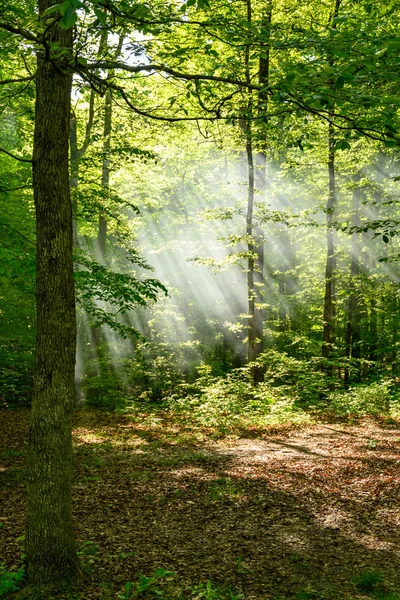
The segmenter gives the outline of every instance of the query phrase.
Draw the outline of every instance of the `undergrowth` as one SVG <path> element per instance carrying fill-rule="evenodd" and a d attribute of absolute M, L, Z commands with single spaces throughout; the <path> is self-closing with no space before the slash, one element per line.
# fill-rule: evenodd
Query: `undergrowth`
<path fill-rule="evenodd" d="M 0 563 L 0 596 L 1 598 L 5 597 L 11 593 L 17 591 L 19 587 L 25 578 L 25 571 L 24 566 L 17 570 L 7 570 L 5 565 L 2 563 Z"/>
<path fill-rule="evenodd" d="M 176 385 L 173 392 L 166 395 L 157 403 L 142 399 L 127 402 L 126 412 L 133 412 L 141 407 L 154 414 L 158 411 L 170 414 L 179 422 L 188 423 L 193 429 L 204 428 L 225 435 L 237 433 L 241 431 L 285 424 L 297 425 L 310 424 L 329 417 L 353 421 L 366 416 L 398 417 L 400 413 L 400 401 L 396 383 L 390 379 L 355 385 L 347 390 L 343 388 L 332 388 L 329 378 L 310 363 L 289 357 L 280 352 L 270 351 L 262 356 L 265 373 L 264 382 L 253 385 L 250 366 L 234 369 L 223 376 L 214 376 L 210 365 L 203 365 L 198 368 L 199 376 L 196 381 L 190 384 L 183 382 Z"/>

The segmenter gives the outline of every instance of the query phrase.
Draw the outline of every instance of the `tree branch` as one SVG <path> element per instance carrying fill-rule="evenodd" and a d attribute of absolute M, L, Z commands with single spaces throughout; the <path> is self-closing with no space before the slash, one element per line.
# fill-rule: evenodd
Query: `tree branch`
<path fill-rule="evenodd" d="M 0 22 L 0 28 L 11 33 L 19 35 L 30 41 L 41 44 L 43 43 L 43 39 L 36 36 L 32 33 L 22 28 L 16 27 L 4 22 Z"/>
<path fill-rule="evenodd" d="M 26 159 L 19 157 L 16 155 L 0 147 L 0 152 L 2 152 L 14 159 L 25 163 L 31 163 L 33 162 L 32 159 Z"/>
<path fill-rule="evenodd" d="M 0 80 L 0 85 L 4 85 L 16 83 L 20 83 L 34 80 L 35 79 L 35 75 L 34 75 L 27 77 L 23 77 L 15 79 L 10 79 Z"/>
<path fill-rule="evenodd" d="M 20 236 L 28 242 L 33 245 L 36 246 L 36 243 L 31 240 L 10 225 L 6 223 L 0 223 L 0 226 L 7 227 L 18 234 Z"/>
<path fill-rule="evenodd" d="M 168 67 L 164 65 L 153 64 L 145 65 L 131 65 L 117 61 L 99 61 L 91 64 L 87 64 L 78 62 L 78 67 L 80 71 L 103 70 L 117 70 L 117 69 L 133 73 L 139 73 L 144 71 L 149 72 L 163 72 L 179 79 L 198 81 L 214 81 L 220 83 L 225 83 L 254 90 L 259 90 L 260 86 L 249 83 L 245 81 L 238 80 L 227 77 L 202 74 L 184 73 Z"/>
<path fill-rule="evenodd" d="M 1 188 L 0 186 L 0 193 L 9 193 L 25 189 L 29 189 L 33 187 L 32 186 L 31 184 L 29 185 L 24 185 L 18 186 L 14 188 Z"/>

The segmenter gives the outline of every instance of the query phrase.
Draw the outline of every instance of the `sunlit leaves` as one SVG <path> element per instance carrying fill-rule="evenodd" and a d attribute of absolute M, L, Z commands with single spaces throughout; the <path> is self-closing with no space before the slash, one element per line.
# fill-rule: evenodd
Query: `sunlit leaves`
<path fill-rule="evenodd" d="M 49 15 L 53 15 L 54 13 L 58 13 L 61 15 L 61 19 L 59 21 L 59 26 L 64 29 L 69 29 L 75 25 L 78 17 L 77 10 L 85 7 L 84 3 L 79 0 L 64 0 L 63 2 L 56 4 L 45 11 L 44 16 Z"/>
<path fill-rule="evenodd" d="M 82 251 L 76 251 L 75 263 L 81 267 L 75 273 L 75 278 L 78 304 L 91 316 L 96 326 L 100 326 L 106 324 L 119 333 L 123 337 L 127 337 L 130 328 L 125 325 L 118 320 L 118 315 L 123 315 L 139 306 L 146 307 L 149 303 L 157 301 L 159 294 L 167 295 L 167 290 L 161 282 L 154 278 L 138 279 L 129 274 L 114 271 L 99 263 L 90 256 Z"/>

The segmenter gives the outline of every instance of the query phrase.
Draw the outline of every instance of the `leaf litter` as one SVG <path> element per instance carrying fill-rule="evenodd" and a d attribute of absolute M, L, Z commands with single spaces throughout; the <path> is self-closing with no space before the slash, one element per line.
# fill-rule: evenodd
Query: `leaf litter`
<path fill-rule="evenodd" d="M 87 574 L 74 598 L 102 599 L 124 597 L 124 586 L 129 582 L 146 581 L 161 568 L 170 574 L 157 590 L 165 598 L 208 598 L 197 591 L 213 584 L 223 590 L 231 590 L 249 600 L 320 598 L 328 600 L 368 598 L 353 582 L 365 572 L 383 574 L 385 591 L 389 595 L 400 591 L 400 423 L 395 421 L 365 420 L 355 425 L 332 423 L 296 428 L 278 427 L 217 439 L 206 430 L 192 435 L 168 415 L 155 419 L 122 414 L 82 411 L 75 415 L 74 441 L 75 453 L 73 496 L 75 529 L 79 553 Z M 13 571 L 20 567 L 25 514 L 24 467 L 30 412 L 2 410 L 0 424 L 0 561 Z M 140 597 L 146 597 L 146 587 Z"/>

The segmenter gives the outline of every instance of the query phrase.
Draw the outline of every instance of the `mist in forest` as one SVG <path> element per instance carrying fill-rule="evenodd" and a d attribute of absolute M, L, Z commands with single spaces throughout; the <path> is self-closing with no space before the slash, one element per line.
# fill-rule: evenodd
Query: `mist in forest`
<path fill-rule="evenodd" d="M 246 362 L 246 348 L 248 308 L 247 287 L 247 240 L 245 236 L 248 185 L 246 164 L 241 157 L 228 161 L 221 156 L 215 165 L 190 164 L 191 174 L 187 175 L 188 166 L 181 167 L 183 176 L 168 172 L 172 165 L 163 164 L 157 168 L 173 179 L 173 183 L 157 189 L 157 173 L 145 173 L 155 178 L 149 185 L 136 185 L 123 169 L 115 178 L 114 186 L 118 194 L 139 207 L 139 215 L 128 209 L 124 213 L 140 256 L 152 267 L 152 271 L 122 261 L 123 254 L 109 243 L 108 251 L 116 252 L 107 260 L 119 270 L 134 273 L 138 278 L 155 277 L 167 287 L 168 295 L 146 309 L 139 307 L 123 317 L 124 322 L 143 334 L 148 344 L 156 344 L 158 354 L 162 351 L 175 353 L 178 361 L 199 365 L 209 354 L 211 346 L 229 349 L 233 365 L 240 366 Z M 323 165 L 312 165 L 319 177 L 306 184 L 296 170 L 280 168 L 271 162 L 267 167 L 266 193 L 255 192 L 254 224 L 263 231 L 265 256 L 263 308 L 267 319 L 265 331 L 267 344 L 273 344 L 273 321 L 284 318 L 288 329 L 299 327 L 294 322 L 299 307 L 306 297 L 312 297 L 319 306 L 322 318 L 324 272 L 326 257 L 326 224 L 327 174 Z M 363 173 L 356 212 L 354 212 L 354 185 L 350 176 L 337 175 L 338 205 L 335 212 L 337 265 L 338 281 L 349 278 L 351 257 L 356 253 L 362 271 L 368 276 L 377 272 L 397 280 L 396 270 L 390 262 L 378 262 L 385 257 L 386 245 L 373 232 L 350 234 L 345 229 L 355 222 L 361 223 L 382 218 L 382 205 L 376 201 L 376 188 L 384 185 L 386 204 L 393 193 L 390 177 L 385 168 L 376 173 Z M 146 348 L 135 340 L 123 339 L 106 325 L 102 330 L 102 344 L 107 348 L 106 356 L 114 372 L 124 384 L 127 380 L 126 370 L 120 368 L 121 361 Z M 81 316 L 81 328 L 87 347 L 91 347 L 91 363 L 101 360 L 94 351 L 93 333 L 86 317 Z M 84 373 L 85 352 L 78 349 L 77 379 Z"/>

